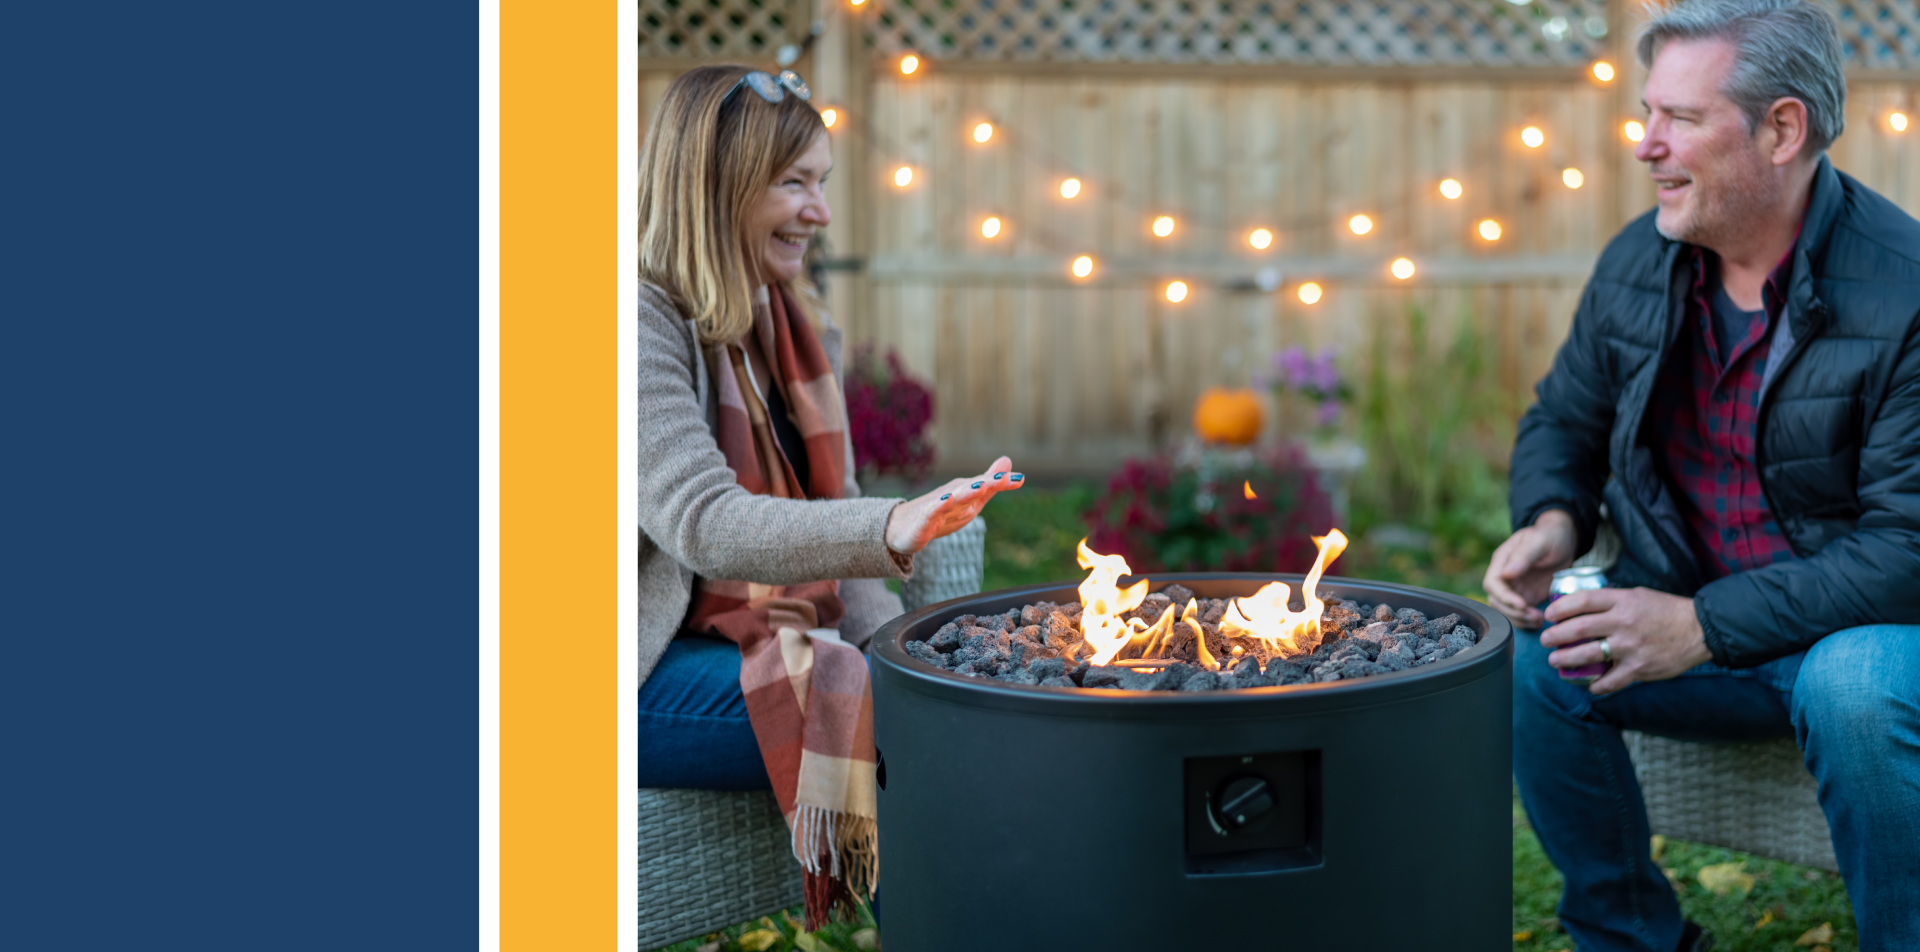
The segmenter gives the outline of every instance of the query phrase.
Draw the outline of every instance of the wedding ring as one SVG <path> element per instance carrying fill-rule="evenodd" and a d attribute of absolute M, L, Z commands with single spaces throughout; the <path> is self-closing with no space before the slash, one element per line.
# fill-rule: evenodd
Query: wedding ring
<path fill-rule="evenodd" d="M 1613 656 L 1608 639 L 1604 638 L 1598 639 L 1598 644 L 1605 662 L 1612 663 Z"/>

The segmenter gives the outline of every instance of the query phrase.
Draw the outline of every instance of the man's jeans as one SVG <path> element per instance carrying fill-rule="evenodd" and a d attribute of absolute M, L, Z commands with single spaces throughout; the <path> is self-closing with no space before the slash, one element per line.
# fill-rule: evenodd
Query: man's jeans
<path fill-rule="evenodd" d="M 1640 683 L 1603 698 L 1558 678 L 1535 631 L 1516 634 L 1513 718 L 1514 772 L 1527 811 L 1545 851 L 1566 879 L 1559 917 L 1581 951 L 1623 950 L 1668 952 L 1676 947 L 1683 921 L 1673 890 L 1650 856 L 1650 832 L 1640 789 L 1619 731 L 1629 729 L 1682 740 L 1734 742 L 1794 736 L 1815 779 L 1866 952 L 1920 949 L 1920 626 L 1877 625 L 1843 630 L 1821 640 L 1805 652 L 1746 671 L 1703 665 L 1667 681 Z"/>

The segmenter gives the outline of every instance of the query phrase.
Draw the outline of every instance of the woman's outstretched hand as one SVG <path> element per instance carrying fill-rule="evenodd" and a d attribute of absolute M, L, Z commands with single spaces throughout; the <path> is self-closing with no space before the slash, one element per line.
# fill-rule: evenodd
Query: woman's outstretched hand
<path fill-rule="evenodd" d="M 976 477 L 956 479 L 926 494 L 898 505 L 891 512 L 885 530 L 885 540 L 891 550 L 904 554 L 917 553 L 933 540 L 956 531 L 968 524 L 997 492 L 1020 488 L 1024 481 L 1024 475 L 1012 471 L 1011 460 L 1003 455 L 986 472 Z"/>

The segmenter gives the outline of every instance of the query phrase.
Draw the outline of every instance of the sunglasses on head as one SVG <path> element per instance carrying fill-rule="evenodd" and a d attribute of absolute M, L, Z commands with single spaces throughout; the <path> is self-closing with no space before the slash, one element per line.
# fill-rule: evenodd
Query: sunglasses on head
<path fill-rule="evenodd" d="M 762 71 L 753 71 L 742 76 L 722 99 L 723 107 L 742 86 L 749 88 L 762 99 L 771 104 L 781 102 L 789 91 L 802 101 L 809 101 L 811 97 L 810 90 L 804 80 L 791 70 L 782 70 L 777 77 Z"/>

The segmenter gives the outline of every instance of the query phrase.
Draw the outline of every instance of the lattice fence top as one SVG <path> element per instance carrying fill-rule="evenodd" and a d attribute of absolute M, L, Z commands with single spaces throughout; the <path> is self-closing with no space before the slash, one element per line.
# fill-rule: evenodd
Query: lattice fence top
<path fill-rule="evenodd" d="M 933 58 L 1026 61 L 1335 65 L 1346 66 L 1558 66 L 1582 64 L 1595 56 L 1609 27 L 1602 0 L 1531 0 L 1519 6 L 1505 0 L 874 0 L 881 3 L 870 38 L 876 50 L 888 54 L 910 51 Z"/>
<path fill-rule="evenodd" d="M 881 56 L 911 52 L 929 58 L 1018 62 L 1075 62 L 1477 67 L 1581 65 L 1601 54 L 1610 24 L 1605 0 L 1251 0 L 866 0 L 867 43 Z M 816 0 L 639 0 L 641 55 L 765 59 L 784 44 L 801 42 L 809 30 Z M 1881 70 L 1920 70 L 1920 9 L 1914 0 L 1821 0 L 1838 18 L 1849 66 Z"/>
<path fill-rule="evenodd" d="M 814 0 L 639 0 L 640 26 L 639 46 L 641 56 L 690 56 L 763 60 L 773 55 L 781 45 L 799 42 L 809 32 Z"/>

